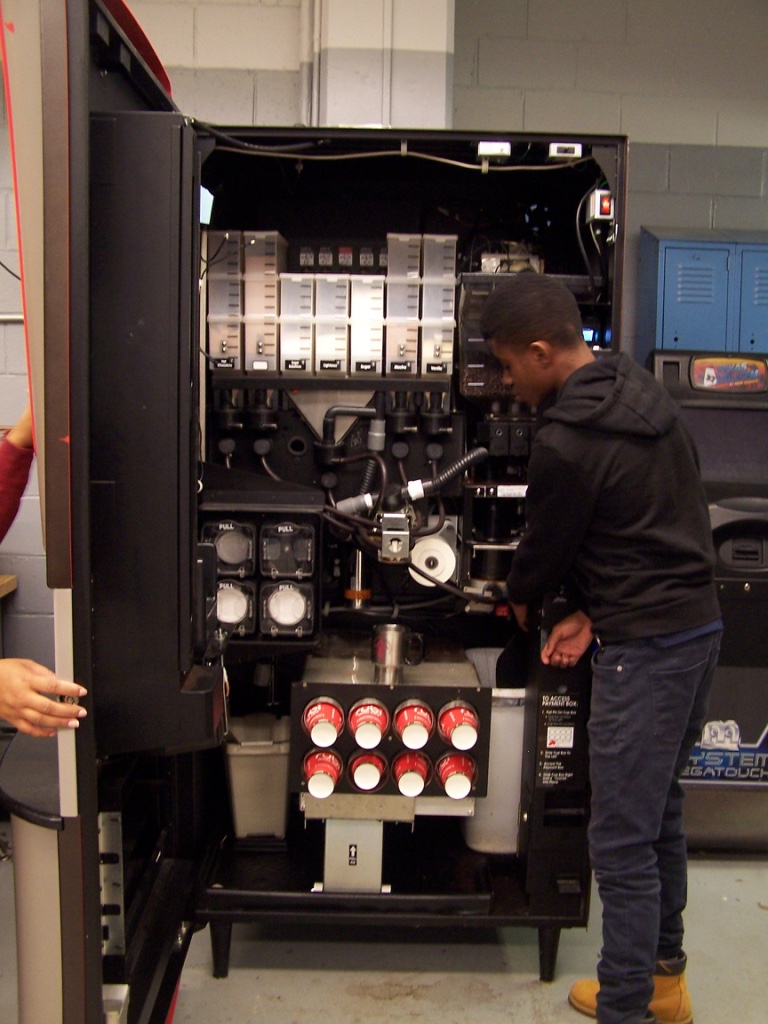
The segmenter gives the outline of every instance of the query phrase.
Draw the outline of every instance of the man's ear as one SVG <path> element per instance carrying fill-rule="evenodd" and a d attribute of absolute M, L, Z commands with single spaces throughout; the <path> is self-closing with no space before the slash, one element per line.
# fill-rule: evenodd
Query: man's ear
<path fill-rule="evenodd" d="M 529 344 L 528 349 L 531 353 L 538 366 L 543 369 L 549 368 L 552 364 L 554 356 L 554 352 L 550 343 L 544 340 L 537 340 Z"/>

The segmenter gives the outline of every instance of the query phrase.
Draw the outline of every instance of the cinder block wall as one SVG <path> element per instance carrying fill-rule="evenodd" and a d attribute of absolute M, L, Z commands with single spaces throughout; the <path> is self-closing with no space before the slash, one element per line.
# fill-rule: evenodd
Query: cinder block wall
<path fill-rule="evenodd" d="M 489 126 L 532 130 L 624 133 L 634 142 L 722 146 L 768 146 L 768 122 L 765 113 L 768 85 L 762 68 L 768 29 L 768 5 L 748 0 L 549 0 L 456 0 L 455 65 L 455 127 L 471 127 L 484 122 Z"/>
<path fill-rule="evenodd" d="M 301 0 L 202 0 L 129 0 L 129 6 L 146 33 L 170 75 L 174 100 L 183 112 L 200 120 L 222 125 L 294 125 L 300 121 L 302 46 Z"/>
<path fill-rule="evenodd" d="M 622 347 L 633 353 L 636 337 L 636 288 L 639 229 L 642 223 L 677 227 L 768 229 L 768 87 L 763 54 L 768 36 L 768 4 L 737 0 L 497 0 L 456 0 L 454 128 L 623 134 L 629 138 L 628 208 L 625 235 L 626 266 Z"/>

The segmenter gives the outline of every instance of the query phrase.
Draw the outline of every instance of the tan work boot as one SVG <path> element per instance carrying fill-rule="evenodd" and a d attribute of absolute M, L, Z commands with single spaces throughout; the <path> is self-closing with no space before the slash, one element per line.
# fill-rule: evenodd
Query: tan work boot
<path fill-rule="evenodd" d="M 666 960 L 658 960 L 654 974 L 654 993 L 648 1008 L 649 1012 L 654 1015 L 659 1024 L 692 1024 L 693 1017 L 691 1001 L 684 972 L 687 960 L 685 954 L 681 953 L 678 957 Z M 582 1013 L 596 1018 L 597 998 L 600 983 L 595 979 L 583 979 L 574 983 L 568 995 L 568 1001 L 573 1008 Z"/>

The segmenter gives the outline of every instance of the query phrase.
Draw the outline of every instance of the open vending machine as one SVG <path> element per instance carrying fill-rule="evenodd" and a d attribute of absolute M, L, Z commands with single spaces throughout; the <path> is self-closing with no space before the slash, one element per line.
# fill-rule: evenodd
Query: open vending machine
<path fill-rule="evenodd" d="M 44 328 L 30 337 L 33 385 L 44 416 L 44 487 L 49 581 L 56 593 L 58 648 L 87 690 L 88 718 L 38 773 L 58 772 L 45 800 L 2 780 L 18 825 L 44 831 L 61 878 L 59 1019 L 100 1024 L 106 1004 L 128 1022 L 165 1021 L 193 929 L 210 925 L 215 974 L 227 975 L 232 923 L 260 919 L 479 927 L 522 925 L 539 930 L 542 980 L 552 979 L 561 928 L 586 925 L 591 881 L 586 850 L 588 663 L 564 672 L 540 664 L 541 638 L 568 606 L 562 594 L 548 595 L 526 634 L 514 628 L 504 582 L 525 522 L 526 469 L 536 416 L 509 396 L 478 328 L 483 299 L 511 273 L 554 274 L 574 291 L 583 315 L 585 344 L 609 350 L 619 337 L 627 146 L 622 137 L 361 129 L 224 127 L 196 122 L 175 107 L 152 48 L 117 0 L 43 0 L 36 46 L 40 109 Z M 24 46 L 31 47 L 22 6 L 6 44 L 11 108 L 23 111 Z M 41 758 L 17 737 L 13 758 Z M 30 220 L 20 187 L 21 234 Z M 30 296 L 39 282 L 25 269 Z"/>

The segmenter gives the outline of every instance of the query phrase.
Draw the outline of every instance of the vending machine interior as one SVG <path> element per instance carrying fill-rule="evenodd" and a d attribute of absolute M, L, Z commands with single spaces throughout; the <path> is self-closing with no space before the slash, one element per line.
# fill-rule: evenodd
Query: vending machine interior
<path fill-rule="evenodd" d="M 552 979 L 561 929 L 586 926 L 589 907 L 587 744 L 589 665 L 555 671 L 539 661 L 542 638 L 569 606 L 561 594 L 548 595 L 526 634 L 515 628 L 504 583 L 525 523 L 526 471 L 537 415 L 510 397 L 478 328 L 483 299 L 512 273 L 553 274 L 574 292 L 583 315 L 585 343 L 602 352 L 619 347 L 627 141 L 621 137 L 380 129 L 220 127 L 195 121 L 176 109 L 158 69 L 110 0 L 68 3 L 70 288 L 66 337 L 46 333 L 47 363 L 67 344 L 66 372 L 48 375 L 45 410 L 70 417 L 69 489 L 51 494 L 51 510 L 67 499 L 71 536 L 51 553 L 59 587 L 72 586 L 73 672 L 89 690 L 89 714 L 77 736 L 78 833 L 84 876 L 74 928 L 83 928 L 68 998 L 82 1001 L 81 1020 L 101 1021 L 102 985 L 124 986 L 128 1021 L 164 1021 L 193 929 L 210 924 L 216 975 L 227 975 L 232 924 L 260 920 L 538 929 L 542 980 Z M 489 808 L 504 822 L 503 838 L 466 825 Z"/>
<path fill-rule="evenodd" d="M 542 978 L 552 978 L 560 927 L 585 922 L 588 907 L 586 730 L 589 671 L 547 672 L 538 659 L 541 630 L 515 638 L 504 584 L 525 520 L 526 471 L 536 412 L 513 401 L 480 332 L 483 299 L 512 273 L 550 273 L 571 287 L 583 311 L 586 344 L 606 350 L 618 329 L 616 209 L 622 206 L 623 146 L 619 140 L 579 141 L 580 158 L 559 162 L 552 139 L 510 138 L 502 160 L 483 158 L 483 137 L 450 133 L 224 129 L 196 125 L 204 146 L 202 186 L 213 197 L 211 219 L 201 236 L 201 454 L 198 503 L 200 549 L 215 549 L 205 600 L 212 613 L 198 648 L 222 659 L 229 683 L 230 741 L 224 744 L 235 816 L 259 799 L 264 759 L 252 749 L 253 785 L 245 785 L 248 728 L 256 728 L 282 766 L 286 806 L 264 826 L 224 828 L 196 907 L 196 920 L 210 923 L 216 975 L 227 975 L 232 923 L 282 915 L 343 921 L 528 925 L 539 928 Z M 518 683 L 526 729 L 512 760 L 518 764 L 519 791 L 489 793 L 492 723 L 495 694 L 513 679 Z M 460 827 L 482 801 L 494 800 L 517 827 L 515 841 L 501 848 Z M 416 664 L 402 657 L 389 676 L 378 660 L 398 630 L 424 647 Z M 481 682 L 470 655 L 477 647 L 502 652 L 499 676 Z M 605 221 L 590 220 L 591 195 L 602 188 L 618 198 Z M 565 612 L 554 594 L 543 617 Z"/>

